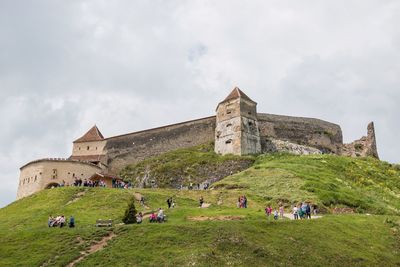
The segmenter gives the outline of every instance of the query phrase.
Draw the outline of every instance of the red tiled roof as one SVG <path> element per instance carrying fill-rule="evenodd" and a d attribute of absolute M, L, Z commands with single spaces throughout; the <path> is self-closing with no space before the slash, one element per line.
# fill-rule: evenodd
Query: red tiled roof
<path fill-rule="evenodd" d="M 246 94 L 237 87 L 235 87 L 232 91 L 221 103 L 224 102 L 235 99 L 240 98 L 248 100 L 254 102 L 254 101 L 249 98 Z"/>
<path fill-rule="evenodd" d="M 101 141 L 105 139 L 95 124 L 87 133 L 86 133 L 81 137 L 78 139 L 74 141 L 74 143 L 81 142 L 99 141 Z"/>

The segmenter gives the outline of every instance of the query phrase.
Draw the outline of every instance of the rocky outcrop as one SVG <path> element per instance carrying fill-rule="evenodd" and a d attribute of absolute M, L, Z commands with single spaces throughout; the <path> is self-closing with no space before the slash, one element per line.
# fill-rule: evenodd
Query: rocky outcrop
<path fill-rule="evenodd" d="M 264 147 L 265 151 L 262 152 L 266 153 L 281 152 L 285 152 L 298 155 L 323 154 L 322 153 L 322 152 L 318 149 L 311 147 L 300 145 L 286 141 L 273 139 L 267 139 L 266 141 L 265 139 Z"/>
<path fill-rule="evenodd" d="M 379 159 L 377 149 L 375 131 L 373 122 L 372 122 L 368 124 L 367 131 L 367 136 L 363 136 L 363 137 L 349 144 L 344 144 L 342 148 L 341 155 L 356 157 L 373 157 Z"/>

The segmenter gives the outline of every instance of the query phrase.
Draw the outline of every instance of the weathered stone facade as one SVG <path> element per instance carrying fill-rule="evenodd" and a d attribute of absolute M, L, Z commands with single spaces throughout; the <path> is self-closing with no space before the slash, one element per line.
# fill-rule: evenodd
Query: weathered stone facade
<path fill-rule="evenodd" d="M 180 123 L 152 129 L 112 137 L 104 138 L 96 126 L 92 128 L 82 137 L 74 141 L 72 153 L 68 161 L 60 161 L 33 162 L 22 167 L 18 194 L 18 198 L 28 195 L 43 189 L 50 183 L 61 183 L 59 179 L 53 180 L 51 175 L 43 175 L 49 170 L 60 169 L 64 180 L 70 182 L 73 177 L 67 175 L 76 174 L 87 177 L 98 172 L 104 174 L 117 175 L 126 165 L 136 163 L 144 159 L 177 149 L 190 147 L 214 141 L 216 153 L 225 154 L 235 154 L 240 155 L 277 152 L 281 151 L 298 154 L 308 154 L 329 153 L 343 155 L 364 157 L 369 156 L 378 158 L 374 126 L 372 122 L 368 127 L 368 135 L 350 144 L 343 144 L 342 132 L 339 125 L 317 119 L 285 116 L 261 113 L 257 113 L 257 104 L 236 87 L 226 99 L 218 104 L 215 116 Z M 39 180 L 38 174 L 42 173 Z M 31 184 L 32 178 L 35 182 Z"/>
<path fill-rule="evenodd" d="M 215 152 L 221 154 L 233 154 L 240 155 L 261 153 L 261 148 L 259 128 L 258 125 L 256 107 L 257 103 L 253 101 L 237 88 L 235 88 L 229 96 L 225 100 L 218 104 L 216 113 L 215 144 Z"/>
<path fill-rule="evenodd" d="M 19 184 L 17 194 L 17 199 L 27 196 L 44 189 L 64 183 L 67 185 L 73 184 L 75 178 L 88 179 L 96 172 L 100 172 L 103 170 L 98 166 L 90 163 L 71 160 L 63 159 L 41 159 L 29 163 L 20 168 L 20 173 Z"/>

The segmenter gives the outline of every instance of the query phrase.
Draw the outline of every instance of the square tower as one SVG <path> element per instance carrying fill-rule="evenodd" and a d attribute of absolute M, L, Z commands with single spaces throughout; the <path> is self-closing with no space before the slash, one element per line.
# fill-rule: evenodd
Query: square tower
<path fill-rule="evenodd" d="M 257 111 L 256 109 L 257 103 L 252 100 L 238 88 L 236 86 L 231 93 L 221 102 L 217 105 L 216 114 L 215 147 L 215 152 L 222 155 L 227 154 L 244 155 L 261 153 L 261 145 L 257 117 Z"/>
<path fill-rule="evenodd" d="M 106 152 L 105 150 L 106 140 L 95 124 L 87 133 L 73 142 L 73 148 L 71 157 L 69 159 L 82 161 L 86 161 L 100 166 L 105 164 L 105 158 Z"/>

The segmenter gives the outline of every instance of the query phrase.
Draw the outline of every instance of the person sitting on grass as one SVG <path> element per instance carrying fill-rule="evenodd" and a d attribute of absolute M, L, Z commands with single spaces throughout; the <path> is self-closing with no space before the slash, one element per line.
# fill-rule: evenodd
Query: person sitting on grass
<path fill-rule="evenodd" d="M 63 226 L 65 226 L 66 220 L 64 216 L 65 215 L 62 215 L 59 221 L 59 225 L 61 229 Z"/>
<path fill-rule="evenodd" d="M 143 219 L 142 211 L 141 213 L 140 211 L 136 217 L 136 220 L 138 224 L 141 224 Z"/>
<path fill-rule="evenodd" d="M 164 210 L 163 212 L 162 208 L 159 208 L 157 216 L 157 221 L 160 223 L 164 221 Z"/>
<path fill-rule="evenodd" d="M 55 219 L 51 216 L 53 215 L 49 215 L 48 222 L 48 227 L 52 227 L 54 223 Z"/>
<path fill-rule="evenodd" d="M 157 221 L 157 217 L 155 213 L 156 212 L 152 212 L 149 218 L 150 223 L 155 222 Z"/>
<path fill-rule="evenodd" d="M 54 218 L 52 225 L 52 227 L 56 227 L 60 225 L 61 217 L 62 216 L 56 216 L 58 217 Z"/>
<path fill-rule="evenodd" d="M 69 219 L 69 228 L 71 228 L 75 227 L 75 220 L 73 216 L 71 215 Z"/>

